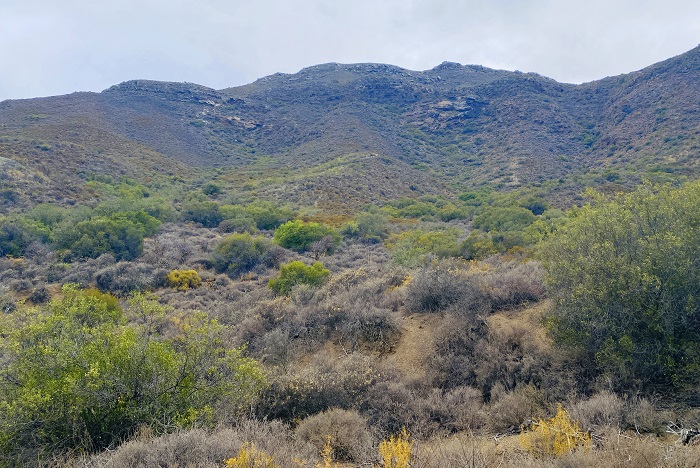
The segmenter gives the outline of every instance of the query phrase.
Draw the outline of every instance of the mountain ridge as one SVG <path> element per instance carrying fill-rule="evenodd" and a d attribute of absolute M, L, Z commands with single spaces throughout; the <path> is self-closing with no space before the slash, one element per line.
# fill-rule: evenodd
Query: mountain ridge
<path fill-rule="evenodd" d="M 328 63 L 307 67 L 294 74 L 276 73 L 245 85 L 217 90 L 193 83 L 129 80 L 97 93 L 76 93 L 60 96 L 0 102 L 0 155 L 24 164 L 26 168 L 44 178 L 52 176 L 35 163 L 36 155 L 52 156 L 51 147 L 77 145 L 86 149 L 84 171 L 88 171 L 91 157 L 97 172 L 130 173 L 126 168 L 115 169 L 120 158 L 134 155 L 144 161 L 155 157 L 159 162 L 133 172 L 142 176 L 198 168 L 279 171 L 304 171 L 350 155 L 374 155 L 400 162 L 403 168 L 392 182 L 402 190 L 384 188 L 367 194 L 367 201 L 380 200 L 382 191 L 406 195 L 427 193 L 434 187 L 456 190 L 487 185 L 499 189 L 579 178 L 586 173 L 607 171 L 629 173 L 629 183 L 638 182 L 648 171 L 695 177 L 700 169 L 695 156 L 700 143 L 700 46 L 685 53 L 631 73 L 580 84 L 561 83 L 541 75 L 446 62 L 424 71 L 414 71 L 391 65 L 366 63 L 352 64 Z M 102 151 L 114 154 L 114 164 L 101 168 L 97 157 Z M 27 143 L 21 148 L 7 149 L 7 141 Z M 566 190 L 575 190 L 582 182 L 571 182 Z M 59 156 L 70 159 L 70 150 Z"/>

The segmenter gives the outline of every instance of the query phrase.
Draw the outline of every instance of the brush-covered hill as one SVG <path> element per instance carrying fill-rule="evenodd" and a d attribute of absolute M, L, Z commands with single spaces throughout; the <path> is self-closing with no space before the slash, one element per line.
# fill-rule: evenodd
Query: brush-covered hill
<path fill-rule="evenodd" d="M 308 183 L 328 189 L 334 202 L 367 202 L 407 195 L 453 191 L 486 184 L 503 189 L 555 181 L 568 187 L 581 183 L 576 177 L 594 170 L 603 176 L 598 182 L 618 184 L 655 174 L 696 175 L 699 169 L 697 156 L 700 130 L 700 47 L 637 72 L 579 85 L 563 84 L 536 74 L 504 71 L 446 62 L 428 71 L 412 71 L 384 64 L 326 64 L 306 68 L 295 74 L 275 74 L 241 87 L 216 90 L 193 84 L 136 80 L 119 84 L 99 93 L 81 93 L 45 98 L 0 102 L 0 167 L 6 187 L 33 201 L 48 201 L 62 197 L 80 197 L 80 177 L 90 173 L 139 177 L 180 174 L 192 167 L 234 168 L 237 175 L 270 176 L 271 196 L 308 198 Z"/>
<path fill-rule="evenodd" d="M 377 466 L 379 449 L 411 437 L 411 466 L 696 466 L 700 447 L 689 445 L 700 424 L 698 271 L 700 186 L 698 161 L 700 48 L 637 72 L 581 85 L 561 84 L 541 76 L 447 63 L 422 73 L 380 64 L 318 65 L 291 75 L 277 74 L 237 88 L 215 90 L 192 84 L 134 80 L 94 93 L 0 102 L 0 466 L 223 466 L 238 466 L 252 453 L 267 466 Z M 576 443 L 551 443 L 549 429 L 576 435 Z M 592 202 L 568 216 L 562 211 L 586 196 Z M 627 194 L 580 194 L 586 186 Z M 638 185 L 645 178 L 668 185 Z"/>

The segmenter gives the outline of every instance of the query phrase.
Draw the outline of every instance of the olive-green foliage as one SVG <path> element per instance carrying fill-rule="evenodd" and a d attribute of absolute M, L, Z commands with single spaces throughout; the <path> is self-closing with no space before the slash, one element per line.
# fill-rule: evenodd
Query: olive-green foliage
<path fill-rule="evenodd" d="M 330 271 L 324 268 L 323 264 L 316 261 L 313 265 L 309 266 L 300 261 L 294 261 L 281 265 L 279 278 L 274 278 L 269 281 L 269 287 L 278 294 L 288 295 L 295 286 L 301 284 L 306 284 L 311 286 L 318 287 L 324 284 L 330 276 Z"/>
<path fill-rule="evenodd" d="M 113 182 L 110 177 L 94 176 L 93 180 L 89 181 L 86 186 L 98 194 L 101 201 L 94 210 L 94 214 L 102 216 L 109 216 L 115 213 L 130 211 L 143 211 L 163 222 L 175 220 L 174 211 L 172 205 L 167 199 L 167 191 L 161 186 L 159 191 L 156 195 L 147 187 L 134 180 L 125 178 L 118 182 Z M 47 212 L 43 207 L 38 213 L 42 214 Z"/>
<path fill-rule="evenodd" d="M 105 253 L 111 253 L 118 260 L 132 260 L 141 254 L 143 246 L 143 237 L 155 234 L 160 223 L 157 219 L 142 211 L 136 212 L 124 212 L 116 213 L 108 217 L 98 216 L 74 224 L 69 221 L 65 221 L 57 226 L 54 232 L 54 242 L 58 248 L 70 249 L 72 258 L 95 258 Z"/>
<path fill-rule="evenodd" d="M 537 218 L 530 210 L 520 207 L 488 207 L 480 214 L 475 216 L 472 223 L 474 227 L 483 231 L 519 231 L 525 228 L 534 222 Z"/>
<path fill-rule="evenodd" d="M 213 255 L 212 262 L 217 272 L 221 273 L 226 272 L 230 277 L 234 278 L 243 273 L 252 270 L 257 264 L 264 264 L 268 266 L 274 266 L 277 257 L 271 252 L 273 247 L 269 241 L 261 236 L 252 236 L 248 233 L 229 235 L 218 244 Z M 279 247 L 274 247 L 280 250 Z"/>
<path fill-rule="evenodd" d="M 218 185 L 214 183 L 206 183 L 202 188 L 202 193 L 208 196 L 212 196 L 217 195 L 221 193 L 221 187 Z"/>
<path fill-rule="evenodd" d="M 116 213 L 132 211 L 143 211 L 162 222 L 173 221 L 176 217 L 173 209 L 170 203 L 162 197 L 154 196 L 150 197 L 135 199 L 123 198 L 111 199 L 100 203 L 94 210 L 95 214 L 103 216 L 110 216 Z"/>
<path fill-rule="evenodd" d="M 238 224 L 252 224 L 259 229 L 264 230 L 269 230 L 274 229 L 293 218 L 294 213 L 291 209 L 277 206 L 269 202 L 259 201 L 246 205 L 222 205 L 220 209 L 221 214 L 225 220 L 229 220 Z"/>
<path fill-rule="evenodd" d="M 311 249 L 312 245 L 324 238 L 330 238 L 330 245 L 329 250 L 331 250 L 339 244 L 340 240 L 340 236 L 333 228 L 319 223 L 311 222 L 304 222 L 300 220 L 294 220 L 286 223 L 278 227 L 275 231 L 273 239 L 280 246 L 299 252 L 303 252 Z"/>
<path fill-rule="evenodd" d="M 201 224 L 205 227 L 216 227 L 223 219 L 219 204 L 215 202 L 207 200 L 200 200 L 195 198 L 195 199 L 190 200 L 184 204 L 181 211 L 183 220 L 186 221 L 190 221 Z"/>
<path fill-rule="evenodd" d="M 528 245 L 533 245 L 549 237 L 565 220 L 563 212 L 557 209 L 547 209 L 537 220 L 522 231 L 523 241 Z"/>
<path fill-rule="evenodd" d="M 387 235 L 387 226 L 388 222 L 386 216 L 380 213 L 360 212 L 355 215 L 354 219 L 343 226 L 342 234 L 349 238 L 356 238 L 369 243 L 377 243 L 384 239 Z"/>
<path fill-rule="evenodd" d="M 462 193 L 458 197 L 458 199 L 466 204 L 474 206 L 479 206 L 487 201 L 490 195 L 488 191 L 467 191 Z"/>
<path fill-rule="evenodd" d="M 467 219 L 470 215 L 473 208 L 468 206 L 458 206 L 454 204 L 463 205 L 458 199 L 452 203 L 441 197 L 435 196 L 424 196 L 419 199 L 415 199 L 404 197 L 391 201 L 381 208 L 380 211 L 385 214 L 396 218 L 419 218 L 425 220 L 438 219 L 446 222 L 455 219 Z"/>
<path fill-rule="evenodd" d="M 385 243 L 391 254 L 392 260 L 398 264 L 409 267 L 415 267 L 425 262 L 426 258 L 431 255 L 441 258 L 456 256 L 460 254 L 460 246 L 458 242 L 459 230 L 453 228 L 449 228 L 443 231 L 436 231 L 426 232 L 419 230 L 406 231 L 397 235 L 393 235 L 388 238 Z"/>
<path fill-rule="evenodd" d="M 490 234 L 474 228 L 462 244 L 461 249 L 462 256 L 466 259 L 479 259 L 498 253 L 499 250 Z"/>
<path fill-rule="evenodd" d="M 548 270 L 547 285 L 557 304 L 550 322 L 556 342 L 580 351 L 583 361 L 621 386 L 639 385 L 647 389 L 657 385 L 696 389 L 700 381 L 700 290 L 700 183 L 695 182 L 676 189 L 665 187 L 655 189 L 645 186 L 632 193 L 611 198 L 594 195 L 594 203 L 569 213 L 567 221 L 541 248 L 544 264 Z"/>
<path fill-rule="evenodd" d="M 276 228 L 293 218 L 294 214 L 292 210 L 284 207 L 277 206 L 270 202 L 260 201 L 246 205 L 245 209 L 248 214 L 255 222 L 258 228 L 264 230 L 271 230 Z"/>
<path fill-rule="evenodd" d="M 243 357 L 241 349 L 224 349 L 219 325 L 200 312 L 180 319 L 178 330 L 173 338 L 160 337 L 157 324 L 165 320 L 163 307 L 138 295 L 131 303 L 130 313 L 140 318 L 136 323 L 127 323 L 127 317 L 114 297 L 94 291 L 81 291 L 67 284 L 60 300 L 54 300 L 45 308 L 21 309 L 11 314 L 0 315 L 0 377 L 0 464 L 20 464 L 29 460 L 37 461 L 65 450 L 99 450 L 115 444 L 132 435 L 139 426 L 148 425 L 158 433 L 199 423 L 215 422 L 218 405 L 241 408 L 252 400 L 263 380 L 260 368 L 254 361 Z"/>
<path fill-rule="evenodd" d="M 0 219 L 0 257 L 5 256 L 20 256 L 24 254 L 25 249 L 29 243 L 30 239 L 25 230 L 20 227 L 18 222 L 8 219 Z"/>
<path fill-rule="evenodd" d="M 92 174 L 94 175 L 88 176 L 91 180 L 86 183 L 86 187 L 106 198 L 116 198 L 136 200 L 146 198 L 150 196 L 149 189 L 134 179 L 124 178 L 118 181 L 114 181 L 111 177 L 107 176 Z"/>
<path fill-rule="evenodd" d="M 473 212 L 473 207 L 459 207 L 451 203 L 447 203 L 438 210 L 436 214 L 441 221 L 448 222 L 452 220 L 461 219 L 469 219 Z"/>
<path fill-rule="evenodd" d="M 255 221 L 243 205 L 237 205 L 225 204 L 220 206 L 220 212 L 223 220 L 218 226 L 228 232 L 253 232 L 257 231 L 257 226 Z"/>
<path fill-rule="evenodd" d="M 27 217 L 39 222 L 48 227 L 53 227 L 68 216 L 68 210 L 59 206 L 50 204 L 40 204 L 35 206 L 28 212 Z"/>
<path fill-rule="evenodd" d="M 528 209 L 532 214 L 536 215 L 540 215 L 544 213 L 549 207 L 548 203 L 541 199 L 535 196 L 529 196 L 524 199 L 519 203 L 521 207 Z"/>

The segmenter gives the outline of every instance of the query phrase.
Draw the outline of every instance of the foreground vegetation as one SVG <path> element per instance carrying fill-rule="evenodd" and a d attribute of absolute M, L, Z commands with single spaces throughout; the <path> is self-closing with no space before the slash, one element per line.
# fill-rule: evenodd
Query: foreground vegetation
<path fill-rule="evenodd" d="M 96 197 L 92 204 L 68 206 L 43 204 L 0 218 L 0 338 L 0 461 L 6 465 L 155 466 L 253 466 L 328 466 L 332 464 L 396 466 L 408 458 L 412 466 L 585 466 L 631 463 L 635 466 L 691 466 L 700 453 L 679 438 L 700 424 L 697 390 L 700 380 L 700 259 L 700 183 L 661 187 L 645 186 L 620 195 L 587 194 L 590 204 L 564 212 L 549 205 L 538 190 L 462 192 L 458 197 L 430 196 L 397 199 L 343 216 L 304 206 L 279 206 L 235 190 L 215 178 L 203 180 L 157 180 L 146 186 L 131 179 L 88 181 Z"/>

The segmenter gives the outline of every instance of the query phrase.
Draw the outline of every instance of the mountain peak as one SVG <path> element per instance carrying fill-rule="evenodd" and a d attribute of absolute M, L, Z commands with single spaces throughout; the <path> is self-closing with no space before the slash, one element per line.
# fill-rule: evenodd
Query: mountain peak
<path fill-rule="evenodd" d="M 143 92 L 163 92 L 168 91 L 173 92 L 190 92 L 195 93 L 210 92 L 214 92 L 215 90 L 202 85 L 186 82 L 171 82 L 142 79 L 136 79 L 123 82 L 112 86 L 102 92 L 105 93 Z"/>

